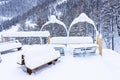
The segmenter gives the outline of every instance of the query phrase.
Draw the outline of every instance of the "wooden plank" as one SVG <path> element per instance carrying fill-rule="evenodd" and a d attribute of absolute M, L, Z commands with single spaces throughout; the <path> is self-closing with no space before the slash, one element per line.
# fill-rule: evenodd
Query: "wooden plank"
<path fill-rule="evenodd" d="M 59 57 L 46 63 L 42 65 L 38 66 L 37 66 L 33 69 L 31 69 L 27 67 L 26 66 L 27 72 L 30 76 L 33 70 L 37 70 L 41 67 L 47 64 L 52 63 L 50 64 L 55 64 L 55 62 L 61 57 Z M 24 64 L 25 64 L 25 63 L 24 62 Z"/>

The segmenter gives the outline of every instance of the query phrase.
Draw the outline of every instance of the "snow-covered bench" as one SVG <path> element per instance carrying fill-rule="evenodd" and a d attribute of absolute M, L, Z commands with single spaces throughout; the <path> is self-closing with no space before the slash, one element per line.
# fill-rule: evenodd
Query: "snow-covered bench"
<path fill-rule="evenodd" d="M 96 44 L 82 44 L 80 45 L 68 45 L 70 50 L 71 50 L 72 53 L 74 57 L 77 56 L 84 56 L 88 54 L 91 55 L 91 54 L 95 54 L 96 52 L 97 47 L 98 49 L 98 45 Z"/>
<path fill-rule="evenodd" d="M 27 69 L 27 73 L 31 74 L 33 70 L 35 70 L 42 66 L 46 64 L 50 64 L 55 62 L 56 61 L 60 58 L 60 54 L 57 50 L 56 52 L 55 50 L 52 46 L 48 45 L 31 45 L 33 46 L 28 46 L 25 48 L 23 48 L 22 61 L 21 60 L 22 63 L 20 64 L 25 65 L 26 69 Z"/>
<path fill-rule="evenodd" d="M 0 43 L 0 53 L 6 51 L 14 49 L 16 49 L 20 50 L 22 48 L 22 44 L 18 41 L 11 41 L 9 42 L 4 42 Z"/>
<path fill-rule="evenodd" d="M 22 44 L 18 41 L 12 41 L 8 42 L 4 42 L 0 43 L 0 56 L 2 52 L 14 49 L 18 49 L 18 51 L 21 50 L 22 46 Z M 1 60 L 1 55 L 0 58 L 0 63 L 2 59 Z"/>
<path fill-rule="evenodd" d="M 80 55 L 85 56 L 87 54 L 95 54 L 96 52 L 97 47 L 98 49 L 98 45 L 93 42 L 93 38 L 91 37 L 71 37 L 69 42 L 73 44 L 69 44 L 68 46 L 71 50 L 73 54 L 73 56 L 82 56 Z M 73 43 L 71 42 L 76 41 Z"/>
<path fill-rule="evenodd" d="M 74 55 L 78 55 L 82 53 L 82 54 L 87 53 L 95 53 L 98 46 L 98 45 L 93 42 L 93 38 L 92 37 L 80 36 L 78 37 L 54 37 L 50 39 L 50 43 L 52 44 L 56 44 L 61 45 L 59 44 L 63 45 L 67 45 L 67 46 L 69 49 L 69 51 L 70 49 L 73 54 Z"/>

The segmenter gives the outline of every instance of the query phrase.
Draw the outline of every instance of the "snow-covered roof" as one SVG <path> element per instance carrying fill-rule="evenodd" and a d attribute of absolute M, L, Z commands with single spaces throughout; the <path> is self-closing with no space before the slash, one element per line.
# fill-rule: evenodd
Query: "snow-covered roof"
<path fill-rule="evenodd" d="M 2 36 L 5 37 L 46 37 L 50 36 L 50 33 L 47 31 L 28 31 L 26 32 L 6 32 L 2 33 Z"/>

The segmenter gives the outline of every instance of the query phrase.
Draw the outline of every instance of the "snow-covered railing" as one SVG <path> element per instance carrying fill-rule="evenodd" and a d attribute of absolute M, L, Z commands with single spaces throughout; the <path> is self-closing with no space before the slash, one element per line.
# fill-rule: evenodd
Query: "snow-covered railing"
<path fill-rule="evenodd" d="M 48 44 L 50 41 L 50 33 L 47 31 L 27 31 L 25 32 L 8 32 L 2 33 L 3 40 L 4 42 L 8 41 L 8 38 L 13 37 L 48 37 Z"/>

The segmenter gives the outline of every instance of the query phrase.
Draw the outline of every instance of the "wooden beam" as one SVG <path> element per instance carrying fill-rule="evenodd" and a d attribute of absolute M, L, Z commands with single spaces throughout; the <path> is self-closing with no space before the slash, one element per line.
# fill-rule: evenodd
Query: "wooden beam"
<path fill-rule="evenodd" d="M 4 37 L 3 41 L 6 42 L 8 42 L 8 38 L 6 37 Z"/>
<path fill-rule="evenodd" d="M 48 44 L 50 44 L 50 36 L 48 36 Z"/>
<path fill-rule="evenodd" d="M 102 57 L 102 36 L 100 35 L 98 41 L 99 49 L 99 53 Z"/>

